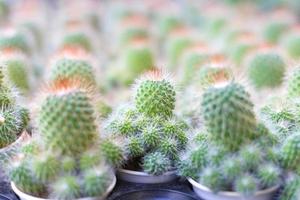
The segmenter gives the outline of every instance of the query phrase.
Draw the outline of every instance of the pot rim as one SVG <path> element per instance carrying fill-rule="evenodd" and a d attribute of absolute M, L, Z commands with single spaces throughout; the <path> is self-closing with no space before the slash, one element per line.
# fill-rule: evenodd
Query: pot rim
<path fill-rule="evenodd" d="M 194 186 L 206 192 L 214 193 L 209 188 L 197 182 L 193 179 L 191 178 L 187 178 L 190 183 Z M 274 186 L 263 190 L 257 191 L 254 195 L 254 196 L 258 196 L 270 193 L 278 189 L 279 189 L 280 185 L 276 185 Z M 226 191 L 221 191 L 215 194 L 219 195 L 233 197 L 241 197 L 243 196 L 236 192 Z"/>
<path fill-rule="evenodd" d="M 170 175 L 176 174 L 176 170 L 172 170 L 164 173 L 160 175 L 152 175 L 145 172 L 131 170 L 120 168 L 118 168 L 117 171 L 124 173 L 130 174 L 131 175 L 135 175 L 147 177 L 156 177 Z"/>
<path fill-rule="evenodd" d="M 21 197 L 24 197 L 25 199 L 32 200 L 55 200 L 53 199 L 47 199 L 33 196 L 23 192 L 19 189 L 17 187 L 14 182 L 11 182 L 11 187 L 14 192 L 22 199 Z M 105 192 L 101 197 L 105 199 L 114 188 L 117 180 L 115 175 L 113 173 L 113 177 L 112 182 L 109 186 Z M 74 200 L 96 200 L 100 197 L 85 197 L 76 199 Z"/>
<path fill-rule="evenodd" d="M 30 138 L 30 136 L 26 130 L 24 129 L 17 139 L 13 142 L 6 146 L 2 148 L 0 148 L 0 154 L 3 153 L 4 153 L 11 148 L 24 141 L 25 141 Z"/>

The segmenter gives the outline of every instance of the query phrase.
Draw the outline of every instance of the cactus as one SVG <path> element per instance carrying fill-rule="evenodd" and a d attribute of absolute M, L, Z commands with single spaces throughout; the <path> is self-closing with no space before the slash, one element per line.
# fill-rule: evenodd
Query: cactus
<path fill-rule="evenodd" d="M 296 133 L 288 137 L 284 143 L 281 148 L 281 163 L 284 168 L 294 170 L 297 168 L 300 161 L 300 134 L 298 133 Z"/>
<path fill-rule="evenodd" d="M 88 52 L 91 52 L 93 50 L 92 45 L 90 41 L 90 40 L 86 34 L 79 32 L 73 32 L 75 33 L 70 33 L 65 36 L 64 37 L 62 41 L 62 46 L 73 46 L 80 47 Z"/>
<path fill-rule="evenodd" d="M 214 84 L 219 82 L 228 81 L 231 77 L 231 73 L 229 68 L 225 66 L 218 66 L 211 65 L 213 66 L 207 66 L 203 67 L 199 70 L 198 77 L 195 79 L 199 82 L 200 86 L 204 87 L 205 88 L 210 86 Z"/>
<path fill-rule="evenodd" d="M 265 188 L 269 188 L 276 185 L 280 182 L 280 175 L 281 173 L 279 168 L 273 164 L 267 164 L 260 166 L 260 168 L 258 170 L 258 177 L 260 182 L 264 189 Z"/>
<path fill-rule="evenodd" d="M 50 73 L 50 78 L 53 82 L 53 80 L 66 79 L 79 79 L 85 83 L 88 84 L 94 85 L 95 83 L 95 77 L 93 68 L 87 61 L 74 59 L 63 58 L 63 59 L 58 60 L 52 67 Z"/>
<path fill-rule="evenodd" d="M 285 31 L 286 32 L 288 28 L 288 25 L 286 23 L 282 22 L 279 22 L 275 21 L 277 22 L 272 22 L 268 24 L 267 25 L 264 29 L 263 31 L 263 35 L 265 39 L 267 42 L 276 44 L 281 38 Z"/>
<path fill-rule="evenodd" d="M 293 177 L 289 178 L 285 184 L 285 186 L 279 198 L 279 200 L 295 200 L 299 199 L 300 191 L 300 177 L 295 175 Z"/>
<path fill-rule="evenodd" d="M 84 197 L 100 197 L 104 195 L 112 181 L 112 172 L 106 165 L 105 159 L 112 163 L 120 162 L 124 158 L 119 156 L 120 150 L 118 146 L 112 146 L 106 140 L 98 138 L 98 131 L 95 122 L 94 111 L 91 96 L 82 86 L 78 81 L 67 79 L 62 79 L 54 82 L 44 90 L 38 109 L 37 118 L 37 129 L 39 134 L 33 136 L 33 140 L 22 149 L 22 153 L 16 160 L 12 160 L 13 164 L 9 170 L 11 179 L 20 190 L 33 196 L 46 198 L 66 200 L 71 200 Z"/>
<path fill-rule="evenodd" d="M 242 160 L 242 162 L 245 168 L 249 169 L 253 169 L 257 168 L 260 163 L 262 160 L 261 153 L 261 149 L 254 145 L 247 145 L 249 146 L 241 147 L 240 156 Z"/>
<path fill-rule="evenodd" d="M 124 46 L 126 46 L 136 39 L 141 39 L 149 37 L 149 33 L 144 28 L 138 27 L 129 27 L 122 31 L 120 35 L 120 42 L 119 42 L 121 47 Z"/>
<path fill-rule="evenodd" d="M 8 35 L 4 35 L 1 37 L 0 38 L 0 49 L 1 51 L 10 50 L 10 49 L 20 51 L 26 54 L 30 54 L 30 47 L 27 40 L 24 35 L 19 33 L 14 33 L 16 34 Z"/>
<path fill-rule="evenodd" d="M 207 167 L 202 171 L 199 182 L 206 186 L 207 187 L 213 190 L 215 193 L 221 190 L 224 186 L 224 180 L 222 175 L 219 169 L 217 168 L 211 167 Z"/>
<path fill-rule="evenodd" d="M 6 66 L 7 74 L 8 78 L 13 84 L 14 85 L 23 92 L 27 93 L 30 87 L 29 84 L 27 69 L 28 71 L 28 66 L 25 62 L 20 59 L 16 58 L 11 58 L 13 59 L 9 59 L 5 62 Z"/>
<path fill-rule="evenodd" d="M 300 41 L 300 37 L 297 35 L 291 35 L 289 36 L 288 36 L 285 42 L 285 47 L 287 52 L 291 58 L 296 59 L 300 58 L 300 47 L 299 49 Z"/>
<path fill-rule="evenodd" d="M 192 42 L 191 39 L 184 37 L 174 37 L 176 38 L 172 38 L 168 41 L 166 49 L 166 53 L 169 61 L 170 61 L 169 66 L 171 69 L 175 69 L 177 64 L 178 64 L 179 59 L 182 55 L 184 51 L 185 50 L 190 46 Z"/>
<path fill-rule="evenodd" d="M 256 121 L 255 116 L 253 110 L 253 105 L 250 99 L 250 95 L 245 91 L 244 87 L 236 83 L 231 82 L 224 86 L 218 87 L 212 87 L 205 91 L 203 95 L 202 104 L 202 111 L 204 114 L 204 121 L 208 129 L 212 136 L 216 141 L 220 142 L 229 148 L 235 150 L 239 148 L 241 144 L 246 141 L 251 140 L 254 136 L 254 131 L 256 127 Z"/>
<path fill-rule="evenodd" d="M 299 97 L 300 95 L 300 68 L 298 67 L 297 67 L 288 78 L 287 83 L 288 96 L 291 97 Z"/>
<path fill-rule="evenodd" d="M 248 72 L 249 78 L 254 86 L 257 88 L 273 88 L 279 86 L 283 82 L 283 78 L 285 71 L 285 64 L 283 60 L 279 55 L 272 53 L 264 53 L 262 54 L 258 54 L 251 59 L 249 65 Z M 272 76 L 269 75 L 272 74 Z"/>
<path fill-rule="evenodd" d="M 121 148 L 112 142 L 107 140 L 103 140 L 100 145 L 100 153 L 104 156 L 108 163 L 109 163 L 115 166 L 120 166 L 122 163 L 124 158 L 123 151 Z"/>
<path fill-rule="evenodd" d="M 160 175 L 170 170 L 171 166 L 171 162 L 169 158 L 163 154 L 159 152 L 153 152 L 155 153 L 150 153 L 146 155 L 143 159 L 143 167 L 144 171 L 150 174 L 156 175 Z"/>
<path fill-rule="evenodd" d="M 171 32 L 177 28 L 182 26 L 182 24 L 179 19 L 174 16 L 166 16 L 162 18 L 161 18 L 158 25 L 161 37 L 165 37 Z"/>
<path fill-rule="evenodd" d="M 60 82 L 54 83 L 53 88 L 50 88 L 51 93 L 46 96 L 39 109 L 39 113 L 37 117 L 38 127 L 40 132 L 46 140 L 49 148 L 56 151 L 60 151 L 64 154 L 75 155 L 86 150 L 93 144 L 92 139 L 97 137 L 97 132 L 93 107 L 90 99 L 83 90 L 72 86 L 61 87 L 59 84 L 65 84 Z"/>
<path fill-rule="evenodd" d="M 244 196 L 247 197 L 254 195 L 258 188 L 257 183 L 257 181 L 253 176 L 249 175 L 245 175 L 236 180 L 235 185 L 235 190 Z"/>
<path fill-rule="evenodd" d="M 239 158 L 233 157 L 229 157 L 229 158 L 224 160 L 224 162 L 222 166 L 222 172 L 226 181 L 228 182 L 232 182 L 233 181 L 238 177 L 241 175 L 242 171 L 241 160 Z"/>
<path fill-rule="evenodd" d="M 166 172 L 171 169 L 176 168 L 176 164 L 179 160 L 179 155 L 185 148 L 188 142 L 188 138 L 186 132 L 188 128 L 186 123 L 180 118 L 174 115 L 175 99 L 175 90 L 173 86 L 166 77 L 165 78 L 159 70 L 147 75 L 138 81 L 135 90 L 135 102 L 134 106 L 128 105 L 115 110 L 107 120 L 107 129 L 111 134 L 117 138 L 123 138 L 124 144 L 121 148 L 125 151 L 126 158 L 125 167 L 134 166 L 139 170 L 141 169 L 145 172 L 154 175 L 159 175 Z M 137 165 L 142 162 L 141 166 Z"/>
<path fill-rule="evenodd" d="M 167 118 L 168 117 L 172 116 L 175 105 L 175 93 L 176 95 L 174 88 L 167 79 L 150 80 L 145 79 L 147 80 L 143 80 L 139 83 L 138 84 L 136 93 L 135 98 L 135 103 L 138 111 L 145 114 L 149 116 L 153 116 L 160 115 Z"/>

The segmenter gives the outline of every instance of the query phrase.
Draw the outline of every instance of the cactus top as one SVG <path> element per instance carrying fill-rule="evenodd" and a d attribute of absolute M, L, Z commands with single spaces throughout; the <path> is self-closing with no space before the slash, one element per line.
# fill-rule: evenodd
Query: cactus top
<path fill-rule="evenodd" d="M 136 93 L 135 100 L 136 107 L 138 111 L 145 114 L 149 116 L 157 116 L 159 115 L 163 117 L 168 117 L 172 116 L 175 105 L 175 99 L 176 93 L 174 88 L 170 82 L 166 79 L 162 78 L 162 79 L 158 78 L 157 80 L 153 79 L 149 79 L 141 80 L 138 85 Z"/>
<path fill-rule="evenodd" d="M 88 149 L 90 146 L 94 144 L 94 140 L 97 136 L 97 128 L 95 124 L 94 110 L 86 91 L 76 86 L 72 81 L 65 80 L 61 80 L 54 83 L 54 85 L 49 88 L 39 108 L 39 112 L 37 118 L 37 123 L 38 129 L 45 140 L 49 148 L 60 153 L 70 155 L 77 155 Z"/>

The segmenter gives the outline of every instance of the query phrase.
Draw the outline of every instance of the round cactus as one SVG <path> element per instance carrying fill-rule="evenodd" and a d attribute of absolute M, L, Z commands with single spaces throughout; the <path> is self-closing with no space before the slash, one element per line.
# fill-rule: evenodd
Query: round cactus
<path fill-rule="evenodd" d="M 205 186 L 207 187 L 214 192 L 217 192 L 223 189 L 224 185 L 224 180 L 220 170 L 218 168 L 210 167 L 206 167 L 201 173 L 199 182 Z"/>
<path fill-rule="evenodd" d="M 250 99 L 250 95 L 245 91 L 244 87 L 236 83 L 232 82 L 220 87 L 212 87 L 205 91 L 203 95 L 202 102 L 202 111 L 204 114 L 204 120 L 207 127 L 212 136 L 216 141 L 221 143 L 233 150 L 238 149 L 242 143 L 254 137 L 254 133 L 256 126 L 256 121 L 255 116 L 253 110 L 253 105 Z"/>
<path fill-rule="evenodd" d="M 288 25 L 286 23 L 280 22 L 273 22 L 271 23 L 270 23 L 265 27 L 263 31 L 263 35 L 264 37 L 267 42 L 276 44 L 281 38 L 285 31 L 286 32 L 288 28 Z"/>
<path fill-rule="evenodd" d="M 122 31 L 120 35 L 120 45 L 122 46 L 130 44 L 133 40 L 138 39 L 143 39 L 148 37 L 149 35 L 148 31 L 145 29 L 141 27 L 129 27 Z"/>
<path fill-rule="evenodd" d="M 196 79 L 202 87 L 208 87 L 216 83 L 226 81 L 230 79 L 231 77 L 231 73 L 228 67 L 222 66 L 218 66 L 211 65 L 213 66 L 206 66 L 200 69 L 199 72 L 198 76 Z"/>
<path fill-rule="evenodd" d="M 160 175 L 170 170 L 171 166 L 171 162 L 169 158 L 163 154 L 159 152 L 152 152 L 154 153 L 150 153 L 143 157 L 143 167 L 144 171 L 150 174 L 156 175 Z"/>
<path fill-rule="evenodd" d="M 20 51 L 25 53 L 28 54 L 30 53 L 30 48 L 24 35 L 16 33 L 16 34 L 4 36 L 0 37 L 0 50 L 5 51 L 5 50 L 9 50 L 11 49 Z"/>
<path fill-rule="evenodd" d="M 285 64 L 283 60 L 279 55 L 271 53 L 265 53 L 263 54 L 258 54 L 252 58 L 249 64 L 248 72 L 249 78 L 254 86 L 258 88 L 262 88 L 269 87 L 271 88 L 279 86 L 283 81 L 283 79 L 285 71 Z M 272 74 L 272 76 L 269 75 Z"/>
<path fill-rule="evenodd" d="M 94 196 L 101 196 L 106 192 L 110 177 L 106 173 L 105 171 L 100 171 L 96 169 L 91 169 L 84 173 L 83 181 L 84 193 L 88 195 L 87 196 L 91 197 Z"/>
<path fill-rule="evenodd" d="M 282 192 L 279 198 L 279 200 L 295 200 L 299 199 L 300 193 L 300 177 L 295 175 L 296 176 L 292 176 L 294 177 L 289 178 L 285 184 L 284 190 Z"/>
<path fill-rule="evenodd" d="M 246 197 L 248 197 L 254 195 L 258 188 L 257 181 L 253 176 L 249 175 L 244 175 L 235 181 L 235 191 L 236 191 L 242 195 Z"/>
<path fill-rule="evenodd" d="M 261 166 L 260 166 L 257 173 L 258 177 L 260 182 L 264 189 L 265 188 L 269 188 L 278 184 L 280 179 L 280 169 L 276 166 L 273 164 L 265 164 Z"/>
<path fill-rule="evenodd" d="M 158 146 L 157 140 L 158 141 L 159 141 L 161 136 L 160 135 L 160 131 L 158 127 L 151 125 L 147 125 L 142 131 L 141 137 L 144 144 L 147 148 L 153 148 Z"/>
<path fill-rule="evenodd" d="M 297 168 L 299 164 L 300 160 L 300 135 L 299 133 L 295 133 L 287 138 L 283 145 L 281 149 L 281 163 L 284 168 L 293 170 Z"/>
<path fill-rule="evenodd" d="M 291 97 L 299 97 L 300 95 L 300 69 L 298 66 L 292 73 L 288 79 L 287 82 L 288 86 L 287 84 L 288 96 Z"/>
<path fill-rule="evenodd" d="M 116 166 L 118 166 L 122 164 L 124 158 L 123 151 L 121 148 L 112 142 L 108 140 L 105 140 L 101 142 L 100 147 L 100 152 L 105 158 L 109 164 Z"/>
<path fill-rule="evenodd" d="M 177 37 L 170 39 L 167 44 L 167 49 L 166 49 L 168 60 L 170 61 L 169 66 L 174 69 L 178 63 L 179 59 L 183 53 L 185 49 L 189 47 L 191 45 L 191 41 L 189 38 L 183 37 Z"/>
<path fill-rule="evenodd" d="M 12 83 L 13 84 L 23 92 L 27 92 L 29 89 L 29 83 L 28 76 L 27 72 L 28 68 L 27 64 L 23 61 L 19 59 L 10 59 L 5 62 L 6 66 L 7 74 L 8 78 Z"/>
<path fill-rule="evenodd" d="M 229 158 L 224 160 L 224 162 L 221 167 L 223 175 L 224 175 L 225 180 L 229 182 L 234 180 L 241 175 L 242 171 L 241 160 L 235 157 L 231 157 Z"/>
<path fill-rule="evenodd" d="M 127 140 L 126 148 L 131 158 L 133 158 L 141 156 L 144 154 L 144 150 L 142 142 L 140 138 L 132 136 L 133 137 L 129 137 Z"/>
<path fill-rule="evenodd" d="M 206 166 L 208 162 L 208 158 L 207 156 L 208 152 L 207 147 L 203 145 L 199 145 L 196 149 L 192 150 L 189 155 L 189 160 L 190 160 L 192 165 L 200 171 L 201 170 Z"/>
<path fill-rule="evenodd" d="M 72 200 L 80 197 L 80 185 L 79 181 L 76 177 L 69 175 L 70 176 L 65 176 L 61 177 L 55 182 L 51 185 L 52 191 L 52 195 L 51 193 L 52 198 L 57 199 Z"/>
<path fill-rule="evenodd" d="M 93 145 L 93 141 L 97 136 L 97 130 L 95 122 L 94 112 L 90 97 L 87 94 L 85 90 L 81 89 L 71 82 L 73 81 L 63 80 L 54 83 L 49 89 L 39 107 L 39 112 L 37 118 L 38 128 L 43 137 L 45 138 L 48 148 L 55 151 L 59 151 L 63 154 L 74 155 L 81 153 L 89 148 L 89 146 Z"/>
<path fill-rule="evenodd" d="M 160 19 L 158 26 L 159 26 L 160 33 L 162 37 L 166 37 L 171 31 L 181 26 L 182 25 L 179 19 L 174 16 L 168 16 L 170 15 L 166 16 Z"/>
<path fill-rule="evenodd" d="M 64 156 L 61 160 L 61 168 L 64 173 L 68 174 L 72 174 L 76 169 L 77 164 L 75 160 L 75 159 L 69 156 Z"/>
<path fill-rule="evenodd" d="M 173 159 L 171 160 L 177 160 L 178 158 L 178 144 L 176 139 L 171 137 L 167 138 L 160 139 L 160 143 L 158 147 L 159 151 L 161 151 L 163 154 L 168 155 Z"/>
<path fill-rule="evenodd" d="M 71 59 L 64 58 L 59 60 L 52 66 L 50 73 L 50 79 L 52 80 L 67 79 L 78 79 L 88 84 L 95 84 L 95 77 L 93 68 L 88 62 L 83 60 Z"/>
<path fill-rule="evenodd" d="M 79 162 L 80 168 L 81 170 L 85 170 L 93 168 L 98 165 L 98 164 L 100 160 L 99 155 L 98 155 L 94 153 L 88 152 L 89 153 L 84 153 L 82 156 L 81 154 Z"/>
<path fill-rule="evenodd" d="M 299 49 L 300 41 L 300 37 L 297 35 L 290 35 L 292 36 L 288 36 L 285 42 L 286 50 L 290 57 L 294 58 L 292 59 L 296 59 L 300 58 L 300 47 Z"/>
<path fill-rule="evenodd" d="M 251 44 L 243 43 L 239 43 L 232 46 L 229 52 L 229 57 L 236 63 L 234 64 L 240 65 L 244 61 L 245 57 L 249 51 L 253 48 L 253 45 Z"/>
<path fill-rule="evenodd" d="M 79 32 L 77 33 L 70 33 L 65 36 L 64 37 L 62 42 L 62 46 L 76 46 L 80 47 L 89 52 L 92 51 L 92 45 L 90 41 L 90 40 L 86 34 Z"/>
<path fill-rule="evenodd" d="M 146 79 L 147 80 L 142 80 L 138 85 L 135 98 L 135 102 L 137 110 L 141 113 L 143 113 L 149 116 L 154 116 L 159 115 L 163 117 L 168 117 L 172 116 L 174 108 L 175 108 L 175 96 L 176 94 L 174 88 L 168 80 L 164 79 L 160 79 L 156 80 Z"/>
<path fill-rule="evenodd" d="M 244 167 L 247 169 L 255 169 L 259 165 L 262 160 L 261 153 L 262 150 L 255 145 L 247 145 L 249 146 L 241 147 L 240 156 L 242 160 L 243 166 Z"/>

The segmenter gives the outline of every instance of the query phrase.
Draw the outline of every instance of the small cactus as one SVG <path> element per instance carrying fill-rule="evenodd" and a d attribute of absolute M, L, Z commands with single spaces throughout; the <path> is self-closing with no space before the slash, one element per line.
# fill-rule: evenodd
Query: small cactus
<path fill-rule="evenodd" d="M 68 176 L 60 177 L 58 180 L 51 185 L 53 192 L 54 193 L 50 196 L 54 196 L 52 197 L 59 200 L 72 200 L 80 197 L 80 184 L 78 179 L 76 178 L 78 177 L 70 176 L 70 175 Z"/>
<path fill-rule="evenodd" d="M 263 187 L 264 188 L 268 188 L 277 185 L 280 181 L 280 173 L 281 175 L 280 169 L 276 166 L 272 164 L 266 164 L 262 166 L 258 169 L 258 177 L 260 182 Z"/>
<path fill-rule="evenodd" d="M 287 138 L 283 145 L 281 149 L 281 163 L 284 168 L 293 170 L 297 168 L 299 164 L 300 160 L 300 135 L 299 133 L 295 133 Z"/>
<path fill-rule="evenodd" d="M 230 157 L 227 159 L 225 159 L 223 164 L 222 165 L 222 172 L 226 181 L 231 182 L 241 175 L 242 171 L 241 160 L 235 157 Z"/>
<path fill-rule="evenodd" d="M 145 171 L 146 172 L 150 174 L 156 175 L 160 175 L 170 170 L 171 168 L 171 162 L 169 158 L 163 154 L 159 152 L 153 152 L 155 153 L 150 153 L 146 155 L 143 159 L 143 167 Z"/>
<path fill-rule="evenodd" d="M 291 58 L 296 59 L 300 58 L 300 47 L 299 49 L 300 41 L 300 36 L 299 38 L 298 34 L 295 34 L 288 36 L 285 42 L 285 47 L 287 52 Z"/>
<path fill-rule="evenodd" d="M 294 97 L 299 97 L 300 95 L 300 69 L 298 66 L 292 73 L 289 78 L 288 77 L 287 84 L 288 96 L 293 98 Z"/>
<path fill-rule="evenodd" d="M 200 178 L 199 182 L 206 186 L 207 187 L 213 190 L 215 193 L 221 190 L 224 186 L 224 182 L 222 174 L 220 170 L 216 168 L 210 167 L 206 167 L 202 172 L 200 176 Z"/>
<path fill-rule="evenodd" d="M 30 47 L 26 38 L 23 34 L 19 33 L 16 32 L 16 33 L 9 35 L 4 35 L 1 37 L 0 38 L 0 49 L 1 51 L 12 50 L 20 51 L 26 54 L 30 54 L 31 50 L 30 51 Z"/>
<path fill-rule="evenodd" d="M 169 64 L 170 68 L 175 69 L 177 64 L 178 64 L 179 59 L 182 55 L 184 51 L 185 50 L 190 46 L 192 42 L 191 39 L 190 39 L 186 37 L 176 37 L 172 38 L 168 41 L 166 49 L 168 59 L 170 62 Z"/>
<path fill-rule="evenodd" d="M 282 84 L 285 71 L 285 63 L 283 59 L 282 59 L 280 55 L 272 53 L 264 53 L 262 54 L 258 54 L 251 59 L 249 64 L 248 71 L 249 78 L 253 85 L 257 88 L 273 88 L 281 85 Z M 272 74 L 272 76 L 269 75 Z"/>
<path fill-rule="evenodd" d="M 300 177 L 296 175 L 292 176 L 294 177 L 289 178 L 285 184 L 285 186 L 279 198 L 279 200 L 295 200 L 299 199 L 300 191 Z"/>
<path fill-rule="evenodd" d="M 91 52 L 93 50 L 92 45 L 90 41 L 90 40 L 86 34 L 79 32 L 73 32 L 75 33 L 70 33 L 65 36 L 64 37 L 62 42 L 62 46 L 71 46 L 80 47 L 88 52 Z"/>
<path fill-rule="evenodd" d="M 254 195 L 256 191 L 257 193 L 258 188 L 257 181 L 253 176 L 249 175 L 243 175 L 238 179 L 236 180 L 235 185 L 235 191 L 236 191 L 246 197 L 247 197 Z"/>

